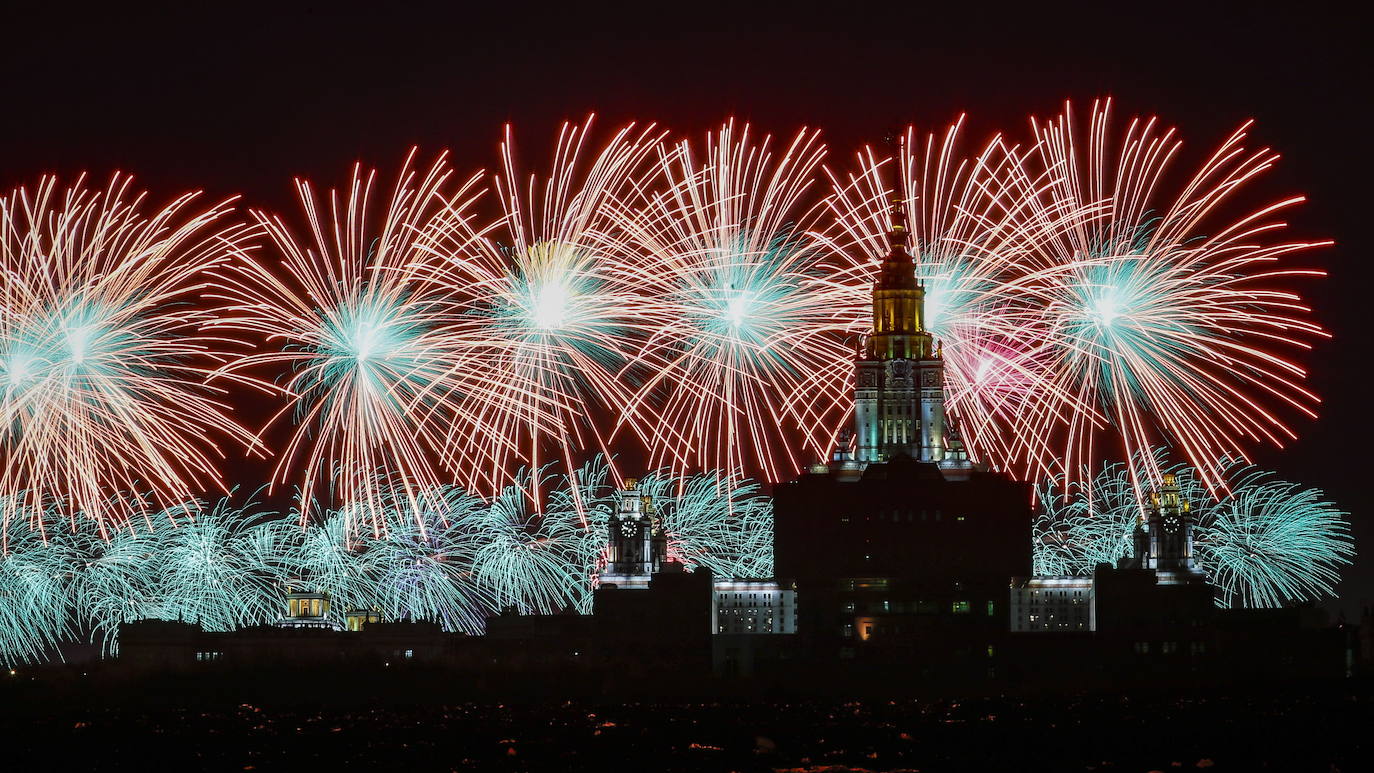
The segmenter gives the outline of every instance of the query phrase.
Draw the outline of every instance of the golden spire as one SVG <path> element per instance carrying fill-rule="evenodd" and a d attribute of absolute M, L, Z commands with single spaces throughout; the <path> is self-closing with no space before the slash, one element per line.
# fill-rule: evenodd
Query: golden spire
<path fill-rule="evenodd" d="M 873 290 L 873 333 L 869 341 L 869 357 L 881 359 L 900 358 L 923 359 L 930 357 L 932 348 L 930 337 L 923 329 L 924 293 L 916 278 L 915 262 L 909 250 L 902 171 L 905 154 L 903 150 L 905 138 L 900 132 L 889 136 L 889 143 L 893 149 L 896 172 L 888 209 L 889 224 L 888 237 L 889 251 L 883 258 Z"/>

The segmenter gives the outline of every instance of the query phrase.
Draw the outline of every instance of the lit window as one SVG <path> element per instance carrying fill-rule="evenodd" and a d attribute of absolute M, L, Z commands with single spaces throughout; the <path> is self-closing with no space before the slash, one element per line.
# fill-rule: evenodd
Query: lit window
<path fill-rule="evenodd" d="M 968 614 L 971 610 L 970 601 L 962 600 L 952 602 L 952 612 L 956 614 Z"/>
<path fill-rule="evenodd" d="M 995 616 L 995 602 L 990 599 L 987 603 L 986 611 L 988 616 Z"/>

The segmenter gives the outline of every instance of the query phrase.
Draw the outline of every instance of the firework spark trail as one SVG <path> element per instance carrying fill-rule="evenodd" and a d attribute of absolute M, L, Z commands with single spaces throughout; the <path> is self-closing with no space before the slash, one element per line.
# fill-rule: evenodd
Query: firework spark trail
<path fill-rule="evenodd" d="M 1148 465 L 1138 458 L 1133 465 L 1118 463 L 1104 464 L 1095 476 L 1083 470 L 1077 477 L 1062 473 L 1044 483 L 1038 490 L 1039 510 L 1033 529 L 1033 564 L 1035 573 L 1053 575 L 1089 575 L 1099 563 L 1115 566 L 1118 559 L 1131 553 L 1133 531 L 1143 514 L 1143 501 L 1135 489 L 1129 467 L 1141 468 Z M 1184 491 L 1183 499 L 1197 503 L 1195 496 L 1201 492 L 1191 485 L 1192 478 L 1185 467 L 1167 468 L 1176 475 Z M 1160 468 L 1165 457 L 1162 449 L 1154 449 L 1150 465 Z"/>
<path fill-rule="evenodd" d="M 7 551 L 0 555 L 0 664 L 8 666 L 29 662 L 40 662 L 60 642 L 70 639 L 73 634 L 72 608 L 63 583 L 61 553 L 34 529 L 17 530 L 9 542 Z M 40 520 L 45 516 L 32 513 L 29 518 Z M 16 509 L 29 507 L 21 502 Z"/>
<path fill-rule="evenodd" d="M 843 289 L 830 280 L 831 269 L 808 230 L 819 212 L 813 196 L 817 171 L 826 151 L 817 131 L 803 129 L 785 146 L 775 149 L 771 137 L 755 137 L 748 126 L 729 123 L 707 136 L 703 152 L 686 140 L 660 151 L 657 166 L 627 198 L 608 203 L 615 224 L 613 249 L 644 283 L 643 296 L 651 302 L 654 321 L 623 373 L 642 375 L 643 382 L 623 413 L 617 432 L 636 431 L 648 447 L 651 466 L 666 466 L 676 473 L 719 468 L 780 480 L 799 471 L 802 463 L 790 436 L 801 437 L 808 455 L 824 455 L 829 449 L 808 431 L 815 405 L 826 415 L 842 408 L 843 398 L 838 382 L 815 382 L 812 375 L 850 357 L 847 321 L 835 315 Z M 805 392 L 812 402 L 798 399 Z"/>
<path fill-rule="evenodd" d="M 664 136 L 654 126 L 622 128 L 597 152 L 586 149 L 593 121 L 590 117 L 580 126 L 563 124 L 548 176 L 519 173 L 510 126 L 501 147 L 504 173 L 495 180 L 504 217 L 490 234 L 475 231 L 472 219 L 449 215 L 438 224 L 423 271 L 431 291 L 446 295 L 451 311 L 443 332 L 445 346 L 461 354 L 492 386 L 489 392 L 461 402 L 462 431 L 481 447 L 488 494 L 503 488 L 516 468 L 542 469 L 546 456 L 556 455 L 566 474 L 575 474 L 580 453 L 609 450 L 608 440 L 594 418 L 630 401 L 620 370 L 631 352 L 630 340 L 645 328 L 646 301 L 639 292 L 636 272 L 611 258 L 600 235 L 606 229 L 604 202 L 632 181 Z M 529 492 L 537 510 L 543 506 L 541 493 Z M 527 480 L 537 486 L 538 475 Z"/>
<path fill-rule="evenodd" d="M 1033 248 L 1056 256 L 1073 270 L 1055 274 L 1033 287 L 1050 327 L 1046 386 L 1078 397 L 1085 405 L 1095 403 L 1114 428 L 1123 455 L 1133 457 L 1161 440 L 1177 446 L 1209 489 L 1221 484 L 1222 458 L 1245 456 L 1245 442 L 1281 442 L 1294 436 L 1275 408 L 1286 408 L 1311 417 L 1318 398 L 1300 384 L 1306 371 L 1274 351 L 1302 351 L 1327 333 L 1305 317 L 1310 311 L 1296 294 L 1277 287 L 1280 280 L 1324 272 L 1273 267 L 1280 258 L 1331 242 L 1280 241 L 1277 214 L 1303 200 L 1291 197 L 1231 221 L 1219 212 L 1241 189 L 1273 165 L 1278 156 L 1267 149 L 1247 151 L 1244 146 L 1248 123 L 1229 136 L 1172 199 L 1165 192 L 1165 178 L 1182 142 L 1154 119 L 1132 121 L 1117 149 L 1109 138 L 1110 102 L 1094 104 L 1086 140 L 1077 132 L 1071 109 L 1045 123 L 1033 122 L 1040 165 L 1054 171 L 1054 199 L 1083 205 L 1068 212 L 1091 212 L 1069 226 L 1042 234 L 1050 240 Z M 1072 474 L 1105 452 L 1094 418 L 1086 410 L 1074 413 L 1056 452 Z M 1145 477 L 1156 479 L 1159 472 L 1146 457 Z"/>
<path fill-rule="evenodd" d="M 446 630 L 474 634 L 482 632 L 486 613 L 492 606 L 492 591 L 479 586 L 472 567 L 481 544 L 472 522 L 485 507 L 485 502 L 455 486 L 446 486 L 417 499 L 423 508 L 417 511 L 403 491 L 395 489 L 386 509 L 388 520 L 380 536 L 362 534 L 357 549 L 374 577 L 373 594 L 384 617 L 390 620 L 431 620 L 439 623 Z"/>
<path fill-rule="evenodd" d="M 79 521 L 75 528 L 53 529 L 46 551 L 54 572 L 65 578 L 63 591 L 77 626 L 90 634 L 91 641 L 100 641 L 105 654 L 116 652 L 119 623 L 126 621 L 174 617 L 157 581 L 157 568 L 162 565 L 167 521 L 159 518 L 152 521 L 153 527 L 139 520 L 103 537 L 86 522 Z M 137 503 L 126 503 L 131 512 L 137 509 Z"/>
<path fill-rule="evenodd" d="M 291 373 L 283 388 L 290 403 L 267 423 L 269 427 L 287 412 L 294 412 L 294 431 L 282 452 L 273 478 L 279 485 L 295 475 L 303 502 L 313 500 L 326 480 L 339 508 L 379 535 L 385 518 L 378 471 L 396 477 L 415 511 L 426 509 L 415 498 L 462 473 L 455 461 L 454 427 L 465 427 L 463 401 L 502 399 L 503 393 L 470 364 L 470 352 L 453 349 L 442 332 L 450 317 L 450 307 L 414 274 L 427 252 L 436 218 L 471 225 L 473 206 L 481 194 L 479 173 L 445 193 L 451 173 L 442 154 L 422 175 L 411 168 L 412 150 L 388 198 L 376 204 L 377 172 L 355 167 L 349 189 L 329 192 L 327 203 L 318 199 L 309 181 L 297 181 L 298 195 L 309 227 L 300 238 L 282 218 L 254 211 L 281 256 L 279 266 L 246 258 L 221 270 L 217 291 L 230 305 L 230 313 L 216 324 L 264 338 L 270 347 L 231 363 L 223 373 L 246 379 L 253 368 L 264 367 Z"/>
<path fill-rule="evenodd" d="M 55 177 L 44 178 L 32 194 L 22 187 L 0 198 L 0 443 L 6 461 L 0 487 L 4 500 L 4 536 L 22 503 L 29 514 L 46 513 L 58 502 L 61 515 L 73 520 L 78 512 L 95 520 L 103 536 L 130 517 L 149 519 L 157 506 L 192 500 L 206 487 L 219 487 L 219 442 L 227 439 L 261 452 L 253 435 L 235 422 L 220 390 L 206 385 L 207 378 L 228 358 L 227 341 L 202 332 L 216 314 L 196 303 L 209 271 L 249 251 L 257 229 L 230 219 L 232 199 L 201 210 L 195 205 L 199 195 L 191 192 L 147 215 L 144 194 L 131 194 L 132 178 L 115 174 L 103 192 L 87 189 L 82 177 L 60 194 Z M 137 509 L 106 508 L 112 493 L 131 490 L 150 492 Z"/>
<path fill-rule="evenodd" d="M 98 643 L 106 654 L 115 654 L 120 623 L 152 619 L 194 621 L 206 630 L 221 631 L 268 623 L 280 617 L 284 598 L 281 585 L 291 564 L 292 548 L 301 531 L 291 522 L 257 511 L 252 505 L 238 509 L 223 498 L 216 503 L 192 502 L 161 510 L 149 519 L 129 518 L 115 531 L 80 513 L 76 518 L 56 519 L 46 536 L 35 529 L 16 534 L 11 552 L 0 559 L 0 663 L 40 662 L 58 651 L 59 643 L 75 641 Z M 150 508 L 150 495 L 113 497 L 104 510 L 134 512 Z"/>
<path fill-rule="evenodd" d="M 585 467 L 565 480 L 566 485 L 559 487 L 517 480 L 497 495 L 476 522 L 481 545 L 475 558 L 476 583 L 493 594 L 496 611 L 513 609 L 520 614 L 548 614 L 568 609 L 590 612 L 592 577 L 606 541 L 604 528 L 610 509 L 610 487 L 606 484 L 607 468 L 603 464 Z M 530 512 L 528 493 L 533 487 L 553 492 L 543 513 Z M 576 497 L 570 486 L 578 485 L 584 490 Z M 587 526 L 582 526 L 585 513 Z"/>
<path fill-rule="evenodd" d="M 263 513 L 232 507 L 223 499 L 211 509 L 207 509 L 176 527 L 159 529 L 162 543 L 152 561 L 153 582 L 164 605 L 164 615 L 200 624 L 205 630 L 225 631 L 279 619 L 283 607 L 281 590 L 287 568 L 282 559 L 299 529 L 278 518 L 265 518 Z"/>

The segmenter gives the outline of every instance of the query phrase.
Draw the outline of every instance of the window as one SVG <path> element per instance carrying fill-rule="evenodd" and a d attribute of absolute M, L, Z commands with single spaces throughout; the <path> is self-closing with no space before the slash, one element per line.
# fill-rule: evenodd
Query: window
<path fill-rule="evenodd" d="M 968 614 L 971 610 L 971 606 L 969 601 L 963 600 L 958 600 L 953 602 L 952 601 L 951 610 L 954 614 Z"/>
<path fill-rule="evenodd" d="M 406 649 L 403 653 L 403 659 L 413 659 L 414 655 L 414 649 Z"/>
<path fill-rule="evenodd" d="M 989 599 L 986 606 L 986 614 L 989 616 L 995 616 L 995 602 Z"/>

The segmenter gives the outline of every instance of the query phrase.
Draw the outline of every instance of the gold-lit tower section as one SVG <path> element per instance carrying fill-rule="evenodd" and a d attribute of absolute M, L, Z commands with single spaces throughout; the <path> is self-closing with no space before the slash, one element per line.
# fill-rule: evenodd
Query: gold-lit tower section
<path fill-rule="evenodd" d="M 907 248 L 907 233 L 904 225 L 905 213 L 900 198 L 893 197 L 890 208 L 889 252 L 884 258 L 872 292 L 873 321 L 871 334 L 866 341 L 865 354 L 868 360 L 890 360 L 895 359 L 918 360 L 929 359 L 932 355 L 932 337 L 923 329 L 924 305 L 924 290 L 917 281 L 914 260 Z"/>

